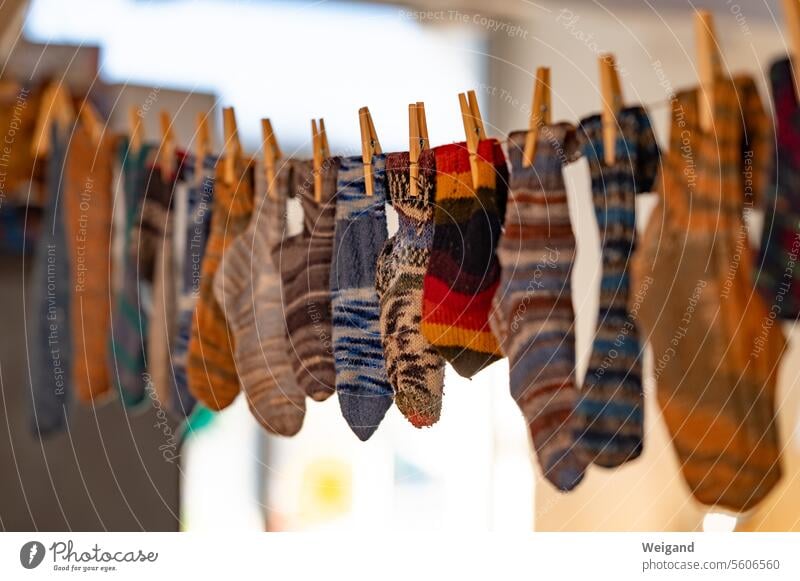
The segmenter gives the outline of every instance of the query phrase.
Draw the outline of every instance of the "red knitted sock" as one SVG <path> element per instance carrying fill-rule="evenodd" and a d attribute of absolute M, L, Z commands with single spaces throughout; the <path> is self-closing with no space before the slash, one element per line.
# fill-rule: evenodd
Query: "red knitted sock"
<path fill-rule="evenodd" d="M 434 242 L 424 282 L 422 332 L 427 339 L 462 377 L 471 377 L 502 356 L 498 343 L 490 329 L 488 319 L 493 297 L 499 284 L 500 268 L 495 252 L 500 235 L 501 223 L 507 196 L 507 168 L 500 144 L 495 140 L 485 140 L 479 143 L 478 158 L 479 172 L 477 188 L 473 188 L 469 156 L 464 144 L 453 144 L 434 148 L 437 172 Z"/>

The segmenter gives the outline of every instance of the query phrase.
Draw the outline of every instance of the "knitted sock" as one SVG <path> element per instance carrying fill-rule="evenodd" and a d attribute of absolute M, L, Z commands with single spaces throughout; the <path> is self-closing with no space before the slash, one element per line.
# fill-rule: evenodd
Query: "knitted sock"
<path fill-rule="evenodd" d="M 120 266 L 122 283 L 119 294 L 115 298 L 114 308 L 111 318 L 110 349 L 113 359 L 111 366 L 113 379 L 124 405 L 129 406 L 139 403 L 144 396 L 145 372 L 145 339 L 147 335 L 148 312 L 144 307 L 142 292 L 145 283 L 140 279 L 137 267 L 138 257 L 138 234 L 154 148 L 144 143 L 135 154 L 128 150 L 128 144 L 125 140 L 118 149 L 121 171 L 122 203 L 124 207 L 125 245 Z"/>
<path fill-rule="evenodd" d="M 136 385 L 137 391 L 127 393 L 129 405 L 135 405 L 145 401 L 148 389 L 152 389 L 158 397 L 164 397 L 167 402 L 170 388 L 169 371 L 163 367 L 170 364 L 166 358 L 166 335 L 164 313 L 166 306 L 166 295 L 161 293 L 159 306 L 154 305 L 158 295 L 165 290 L 165 280 L 158 276 L 159 291 L 156 290 L 157 267 L 165 246 L 171 245 L 171 241 L 167 236 L 167 226 L 171 203 L 174 182 L 172 178 L 164 179 L 159 166 L 152 166 L 145 188 L 145 194 L 141 204 L 138 227 L 134 229 L 131 239 L 135 269 L 140 291 L 139 298 L 142 304 L 141 308 L 147 312 L 147 325 L 142 337 L 145 359 L 145 369 L 142 374 L 142 380 Z M 149 345 L 150 340 L 156 340 L 156 345 Z M 149 360 L 151 355 L 155 357 L 154 361 Z"/>
<path fill-rule="evenodd" d="M 385 159 L 383 155 L 373 157 L 373 195 L 367 197 L 362 156 L 343 158 L 339 169 L 334 252 L 330 282 L 332 294 L 333 330 L 333 344 L 336 373 L 336 388 L 343 417 L 360 440 L 366 441 L 375 431 L 393 402 L 393 391 L 387 377 L 380 331 L 380 307 L 375 287 L 377 258 L 387 239 L 385 175 Z"/>
<path fill-rule="evenodd" d="M 716 106 L 714 132 L 699 131 L 698 90 L 677 93 L 673 109 L 670 148 L 664 159 L 659 205 L 655 208 L 634 258 L 632 272 L 636 297 L 641 297 L 640 320 L 653 349 L 658 402 L 684 477 L 694 497 L 706 505 L 718 505 L 741 513 L 756 506 L 781 480 L 781 446 L 775 414 L 776 373 L 786 344 L 780 326 L 752 283 L 753 265 L 743 213 L 748 191 L 758 198 L 769 158 L 770 134 L 754 80 L 740 77 L 714 85 Z"/>
<path fill-rule="evenodd" d="M 171 178 L 165 184 L 164 198 L 169 197 L 162 223 L 153 225 L 161 230 L 155 250 L 155 261 L 153 271 L 153 307 L 148 328 L 147 343 L 147 369 L 151 386 L 159 402 L 167 409 L 174 408 L 173 393 L 172 360 L 170 354 L 170 343 L 175 332 L 177 306 L 175 270 L 177 266 L 173 228 L 175 217 L 173 197 L 177 195 L 178 184 L 182 184 L 191 179 L 193 163 L 180 152 L 177 156 L 177 175 Z"/>
<path fill-rule="evenodd" d="M 642 381 L 642 351 L 636 319 L 628 310 L 630 283 L 628 268 L 635 245 L 635 193 L 650 191 L 658 168 L 659 152 L 646 111 L 641 107 L 629 107 L 620 112 L 616 162 L 610 166 L 604 163 L 602 124 L 600 114 L 581 121 L 580 134 L 583 152 L 589 163 L 591 173 L 593 201 L 601 239 L 602 275 L 599 300 L 599 315 L 589 363 L 577 409 L 579 427 L 578 444 L 589 460 L 604 467 L 616 467 L 639 456 L 643 448 L 644 425 L 644 407 Z"/>
<path fill-rule="evenodd" d="M 295 435 L 301 429 L 305 414 L 305 392 L 299 388 L 291 367 L 281 305 L 280 278 L 272 263 L 271 247 L 283 237 L 288 191 L 293 169 L 288 163 L 279 170 L 271 193 L 258 201 L 247 230 L 232 243 L 223 256 L 227 267 L 217 272 L 214 283 L 214 292 L 219 304 L 227 304 L 226 319 L 235 340 L 234 356 L 241 384 L 252 413 L 259 423 L 271 433 L 287 436 Z"/>
<path fill-rule="evenodd" d="M 490 329 L 488 320 L 491 303 L 499 282 L 500 268 L 495 252 L 501 229 L 501 217 L 507 198 L 507 169 L 500 144 L 495 140 L 485 140 L 479 143 L 478 159 L 479 169 L 478 187 L 473 190 L 469 156 L 464 144 L 453 144 L 434 148 L 437 174 L 434 240 L 424 281 L 422 315 L 422 332 L 428 340 L 454 368 L 460 375 L 469 378 L 502 357 L 497 341 Z"/>
<path fill-rule="evenodd" d="M 111 388 L 108 364 L 107 338 L 110 328 L 110 254 L 112 222 L 112 165 L 114 146 L 113 138 L 107 136 L 96 146 L 84 127 L 78 125 L 70 138 L 66 162 L 63 203 L 67 243 L 70 250 L 72 271 L 72 293 L 70 307 L 73 353 L 73 377 L 76 395 L 81 401 L 89 401 L 108 392 Z"/>
<path fill-rule="evenodd" d="M 380 302 L 380 328 L 388 377 L 394 389 L 398 409 L 416 427 L 430 426 L 437 422 L 441 412 L 445 361 L 421 333 L 423 282 L 433 240 L 433 197 L 436 170 L 433 150 L 424 150 L 419 158 L 419 184 L 417 196 L 411 196 L 409 188 L 409 153 L 390 154 L 386 160 L 386 173 L 389 198 L 398 215 L 399 225 L 397 233 L 387 241 L 378 259 L 376 269 L 376 288 Z"/>
<path fill-rule="evenodd" d="M 32 415 L 33 432 L 41 437 L 64 430 L 66 426 L 70 394 L 73 390 L 71 376 L 70 295 L 70 260 L 64 231 L 63 170 L 67 145 L 66 135 L 60 135 L 54 128 L 48 165 L 47 185 L 49 190 L 44 211 L 42 233 L 36 249 L 34 280 L 34 337 L 31 343 L 30 368 L 31 377 L 30 392 L 33 398 Z"/>
<path fill-rule="evenodd" d="M 511 393 L 524 414 L 544 476 L 560 490 L 567 491 L 577 486 L 583 477 L 586 464 L 575 448 L 575 417 L 573 413 L 578 397 L 574 374 L 575 362 L 574 314 L 571 298 L 571 273 L 575 252 L 575 239 L 571 228 L 562 168 L 564 163 L 574 158 L 576 151 L 574 128 L 566 123 L 543 128 L 540 134 L 535 164 L 526 168 L 521 165 L 526 132 L 516 132 L 510 136 L 511 193 L 504 234 L 497 253 L 503 268 L 501 283 L 495 298 L 491 325 L 503 342 L 503 350 L 509 358 Z"/>
<path fill-rule="evenodd" d="M 231 404 L 239 392 L 240 386 L 233 355 L 234 344 L 224 316 L 228 308 L 226 302 L 218 303 L 213 292 L 214 278 L 218 270 L 225 271 L 226 267 L 223 257 L 224 250 L 247 228 L 253 209 L 253 166 L 249 166 L 236 173 L 240 177 L 231 184 L 225 184 L 223 180 L 218 181 L 215 190 L 211 228 L 202 265 L 199 297 L 196 307 L 196 315 L 189 344 L 187 372 L 190 390 L 197 399 L 213 410 L 221 410 Z"/>
<path fill-rule="evenodd" d="M 203 162 L 203 178 L 198 184 L 194 179 L 184 181 L 177 186 L 179 192 L 175 199 L 181 204 L 185 203 L 185 210 L 181 209 L 179 213 L 186 216 L 184 228 L 175 234 L 184 236 L 183 251 L 183 258 L 177 301 L 176 327 L 172 342 L 172 363 L 175 388 L 172 410 L 177 417 L 189 417 L 197 401 L 189 390 L 187 373 L 188 350 L 195 313 L 196 302 L 200 293 L 201 267 L 210 230 L 214 193 L 217 158 L 213 156 L 207 156 Z M 185 192 L 180 192 L 180 188 L 185 188 Z"/>
<path fill-rule="evenodd" d="M 159 402 L 165 407 L 170 408 L 174 407 L 173 396 L 173 382 L 170 352 L 170 342 L 175 330 L 176 295 L 174 283 L 175 261 L 173 241 L 173 217 L 171 212 L 166 216 L 156 253 L 152 286 L 153 292 L 152 311 L 149 324 L 147 342 L 147 367 L 150 383 Z"/>
<path fill-rule="evenodd" d="M 755 273 L 762 295 L 781 318 L 793 320 L 800 317 L 800 268 L 797 263 L 800 216 L 800 126 L 796 123 L 800 102 L 796 94 L 792 59 L 785 57 L 774 62 L 770 68 L 770 77 L 775 115 L 775 136 L 778 144 L 774 169 L 770 174 L 771 183 L 763 205 L 764 215 L 757 269 Z"/>
<path fill-rule="evenodd" d="M 284 239 L 280 249 L 275 251 L 275 264 L 281 274 L 284 315 L 288 332 L 290 357 L 299 386 L 312 400 L 323 401 L 335 391 L 335 373 L 331 342 L 331 308 L 330 275 L 335 225 L 336 184 L 340 158 L 328 158 L 324 163 L 322 170 L 322 193 L 320 203 L 315 202 L 313 169 L 311 162 L 296 162 L 292 189 L 300 200 L 304 215 L 303 233 Z"/>

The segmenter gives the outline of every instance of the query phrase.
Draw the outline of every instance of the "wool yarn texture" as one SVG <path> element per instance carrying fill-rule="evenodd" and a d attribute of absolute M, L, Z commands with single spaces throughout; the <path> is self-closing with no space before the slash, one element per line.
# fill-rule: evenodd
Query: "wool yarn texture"
<path fill-rule="evenodd" d="M 428 149 L 420 152 L 418 193 L 412 196 L 410 188 L 410 162 L 408 153 L 389 154 L 386 159 L 386 177 L 389 199 L 398 216 L 398 230 L 385 244 L 376 264 L 376 289 L 379 298 L 380 314 L 380 329 L 388 378 L 394 390 L 396 404 L 400 412 L 416 427 L 426 427 L 438 422 L 441 412 L 444 383 L 444 360 L 421 332 L 423 285 L 433 242 L 434 225 L 433 218 L 436 169 L 433 150 Z"/>
<path fill-rule="evenodd" d="M 338 176 L 334 249 L 330 281 L 332 297 L 332 328 L 336 378 L 336 390 L 343 416 L 358 438 L 365 441 L 372 436 L 392 404 L 394 395 L 387 375 L 380 330 L 380 306 L 376 286 L 376 264 L 388 237 L 386 210 L 385 155 L 379 155 L 372 158 L 373 195 L 367 196 L 363 160 L 361 156 L 341 158 Z"/>

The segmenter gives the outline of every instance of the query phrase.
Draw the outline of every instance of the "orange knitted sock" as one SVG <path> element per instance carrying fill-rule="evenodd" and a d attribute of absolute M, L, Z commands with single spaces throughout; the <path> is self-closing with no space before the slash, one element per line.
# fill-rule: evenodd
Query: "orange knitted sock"
<path fill-rule="evenodd" d="M 98 144 L 93 143 L 89 133 L 79 125 L 75 130 L 69 143 L 66 163 L 64 193 L 66 238 L 72 259 L 72 294 L 70 310 L 73 341 L 73 375 L 75 391 L 79 400 L 90 401 L 110 390 L 108 339 L 110 327 L 110 287 L 112 211 L 112 170 L 114 158 L 114 138 L 106 137 Z"/>
<path fill-rule="evenodd" d="M 213 292 L 214 278 L 218 270 L 225 271 L 224 250 L 247 228 L 253 209 L 253 167 L 249 166 L 236 173 L 240 177 L 229 185 L 219 175 L 215 189 L 210 231 L 201 270 L 200 294 L 195 311 L 188 354 L 187 374 L 190 391 L 200 401 L 213 410 L 220 410 L 231 404 L 240 391 L 240 387 L 234 357 L 233 338 L 225 320 L 225 304 L 218 303 Z"/>

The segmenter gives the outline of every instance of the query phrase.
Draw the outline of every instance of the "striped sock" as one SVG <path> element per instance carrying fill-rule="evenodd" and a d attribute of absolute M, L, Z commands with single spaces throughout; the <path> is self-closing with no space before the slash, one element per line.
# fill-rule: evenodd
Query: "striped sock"
<path fill-rule="evenodd" d="M 252 414 L 265 429 L 272 433 L 287 436 L 295 435 L 301 429 L 305 414 L 305 392 L 299 388 L 290 365 L 285 328 L 281 309 L 280 278 L 272 263 L 271 248 L 283 235 L 289 184 L 292 176 L 291 165 L 287 164 L 278 173 L 271 193 L 258 201 L 247 230 L 232 243 L 224 255 L 225 271 L 219 270 L 214 280 L 214 292 L 219 303 L 228 305 L 225 315 L 234 339 L 234 356 L 241 384 Z"/>
<path fill-rule="evenodd" d="M 139 226 L 134 232 L 131 243 L 135 249 L 136 271 L 142 288 L 146 289 L 142 294 L 142 300 L 146 303 L 148 312 L 147 331 L 143 337 L 146 373 L 143 378 L 141 393 L 135 393 L 135 404 L 144 401 L 148 389 L 152 390 L 155 396 L 165 403 L 169 400 L 170 385 L 166 321 L 165 317 L 167 296 L 165 286 L 169 277 L 163 277 L 164 268 L 172 269 L 165 263 L 164 258 L 171 261 L 172 257 L 169 246 L 172 242 L 167 233 L 171 204 L 174 179 L 163 179 L 160 166 L 154 165 L 147 181 L 145 197 L 142 202 Z M 167 257 L 163 256 L 166 252 L 171 254 Z M 162 271 L 158 272 L 160 266 Z"/>
<path fill-rule="evenodd" d="M 397 233 L 387 241 L 378 259 L 376 269 L 376 288 L 380 302 L 380 328 L 388 377 L 396 395 L 396 405 L 403 415 L 416 427 L 430 426 L 437 422 L 441 414 L 445 361 L 421 333 L 423 281 L 433 240 L 433 195 L 436 169 L 433 150 L 424 150 L 419 158 L 419 187 L 417 196 L 411 196 L 409 188 L 409 153 L 390 154 L 386 160 L 386 174 L 389 198 L 398 215 L 399 225 Z"/>
<path fill-rule="evenodd" d="M 237 177 L 232 184 L 227 184 L 222 180 L 216 181 L 210 231 L 201 268 L 200 290 L 195 313 L 188 350 L 187 374 L 190 391 L 195 398 L 213 410 L 220 410 L 230 405 L 239 393 L 240 386 L 233 354 L 234 350 L 233 339 L 224 318 L 229 306 L 225 303 L 218 303 L 213 292 L 214 278 L 218 270 L 225 272 L 226 266 L 223 256 L 226 249 L 247 227 L 253 210 L 253 166 L 238 167 Z"/>
<path fill-rule="evenodd" d="M 582 120 L 580 130 L 583 152 L 589 163 L 592 181 L 593 202 L 601 239 L 602 274 L 599 301 L 599 315 L 589 363 L 577 408 L 579 428 L 578 443 L 590 461 L 605 467 L 615 467 L 638 457 L 642 453 L 644 430 L 644 408 L 642 378 L 642 350 L 636 320 L 627 309 L 631 283 L 628 268 L 635 244 L 635 198 L 637 191 L 646 192 L 651 189 L 658 168 L 659 152 L 646 111 L 641 107 L 630 107 L 620 111 L 616 162 L 612 167 L 604 163 L 602 121 L 599 114 Z"/>
<path fill-rule="evenodd" d="M 424 281 L 422 325 L 422 333 L 460 375 L 469 378 L 502 357 L 497 341 L 490 329 L 488 319 L 492 301 L 500 279 L 500 267 L 495 252 L 500 234 L 502 214 L 507 199 L 507 172 L 505 159 L 500 144 L 495 140 L 480 141 L 478 153 L 479 185 L 473 190 L 469 156 L 464 144 L 453 144 L 434 148 L 437 174 L 434 240 Z"/>
<path fill-rule="evenodd" d="M 699 131 L 698 88 L 677 93 L 673 106 L 670 141 L 659 183 L 659 199 L 635 254 L 631 270 L 634 294 L 639 300 L 639 319 L 653 350 L 657 400 L 683 475 L 692 495 L 703 504 L 744 512 L 753 508 L 773 490 L 782 478 L 781 456 L 782 446 L 775 413 L 777 374 L 786 343 L 781 326 L 773 323 L 775 315 L 753 286 L 754 261 L 743 216 L 749 193 L 759 199 L 769 165 L 772 138 L 754 79 L 740 76 L 716 83 L 714 90 L 716 108 L 713 132 Z"/>
<path fill-rule="evenodd" d="M 529 426 L 534 448 L 545 477 L 560 490 L 572 490 L 583 479 L 585 464 L 575 449 L 575 417 L 573 413 L 578 396 L 574 374 L 575 363 L 574 312 L 572 307 L 570 277 L 575 253 L 575 239 L 571 228 L 562 168 L 576 153 L 573 127 L 566 123 L 541 129 L 535 165 L 525 168 L 521 165 L 526 132 L 518 132 L 510 135 L 511 179 L 511 195 L 498 255 L 503 268 L 501 283 L 495 298 L 491 325 L 503 342 L 503 350 L 509 356 L 511 393 L 521 409 Z"/>
<path fill-rule="evenodd" d="M 93 142 L 87 130 L 79 124 L 70 138 L 67 155 L 63 197 L 66 238 L 71 258 L 72 276 L 72 293 L 70 304 L 73 356 L 73 377 L 76 396 L 83 401 L 89 401 L 108 392 L 112 388 L 109 370 L 108 334 L 110 330 L 110 305 L 111 233 L 113 220 L 112 199 L 112 171 L 114 139 L 107 135 L 97 146 Z"/>
<path fill-rule="evenodd" d="M 288 332 L 290 357 L 298 384 L 307 395 L 317 401 L 325 401 L 335 390 L 335 372 L 331 341 L 331 307 L 330 276 L 335 224 L 335 200 L 339 158 L 328 158 L 322 169 L 322 192 L 320 204 L 315 201 L 312 162 L 295 162 L 293 189 L 303 208 L 304 224 L 302 233 L 285 239 L 275 254 L 276 266 L 281 273 L 283 309 Z"/>
<path fill-rule="evenodd" d="M 387 377 L 380 332 L 380 308 L 375 286 L 377 258 L 387 239 L 386 198 L 384 174 L 386 160 L 382 155 L 373 157 L 374 191 L 372 196 L 366 196 L 363 162 L 361 156 L 342 159 L 339 168 L 334 251 L 330 283 L 332 294 L 333 340 L 336 374 L 336 388 L 343 417 L 360 440 L 366 441 L 375 431 L 393 402 L 393 391 Z"/>
<path fill-rule="evenodd" d="M 150 176 L 150 169 L 155 147 L 145 143 L 135 152 L 129 151 L 127 142 L 123 142 L 118 151 L 121 168 L 121 184 L 123 193 L 125 240 L 120 267 L 123 271 L 120 277 L 122 281 L 119 294 L 115 298 L 114 309 L 111 318 L 110 349 L 113 358 L 112 369 L 113 378 L 124 406 L 132 406 L 142 402 L 144 395 L 145 347 L 148 325 L 148 313 L 144 305 L 147 285 L 140 278 L 137 267 L 138 257 L 138 233 L 142 216 L 147 182 Z"/>
<path fill-rule="evenodd" d="M 165 211 L 160 216 L 158 222 L 153 224 L 155 240 L 152 281 L 152 310 L 149 320 L 147 342 L 147 368 L 152 394 L 166 409 L 174 410 L 177 406 L 175 391 L 170 348 L 172 339 L 176 331 L 177 318 L 177 279 L 176 272 L 183 254 L 176 253 L 175 238 L 176 199 L 189 180 L 193 180 L 193 159 L 183 152 L 176 152 L 175 166 L 177 171 L 167 180 L 162 179 L 161 172 L 149 183 L 148 194 L 152 196 L 152 188 L 160 188 L 159 196 Z"/>
<path fill-rule="evenodd" d="M 203 162 L 203 176 L 201 181 L 188 180 L 178 185 L 177 203 L 185 204 L 185 210 L 178 212 L 186 216 L 185 227 L 175 234 L 184 237 L 182 257 L 184 256 L 179 283 L 177 302 L 176 328 L 173 337 L 171 354 L 175 387 L 172 411 L 179 417 L 189 417 L 197 401 L 189 390 L 187 374 L 188 350 L 195 313 L 195 308 L 200 292 L 201 270 L 204 253 L 210 230 L 214 193 L 217 159 L 213 156 L 207 156 Z M 179 192 L 182 187 L 186 192 Z"/>

